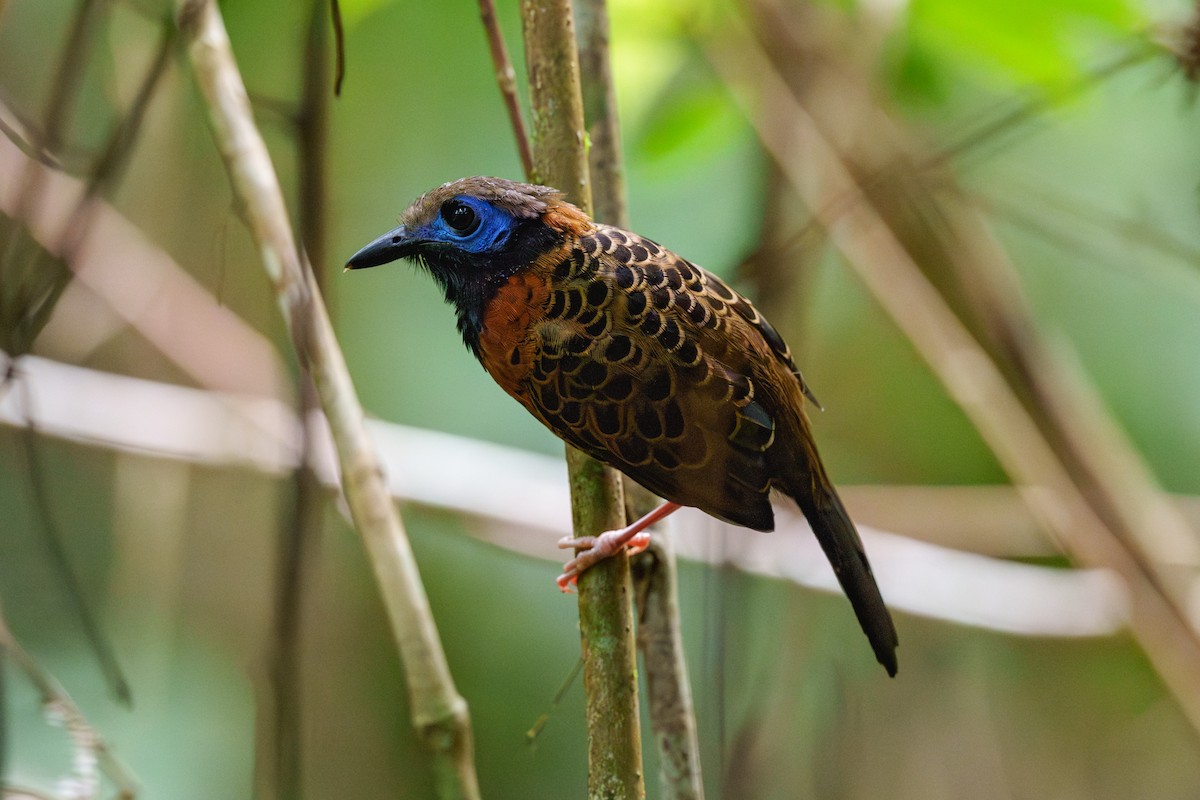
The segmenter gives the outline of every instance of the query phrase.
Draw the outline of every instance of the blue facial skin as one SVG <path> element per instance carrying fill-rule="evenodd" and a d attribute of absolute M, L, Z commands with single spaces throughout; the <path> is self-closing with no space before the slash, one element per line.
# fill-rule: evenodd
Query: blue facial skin
<path fill-rule="evenodd" d="M 477 224 L 466 231 L 455 230 L 440 212 L 430 223 L 413 232 L 412 239 L 433 243 L 442 243 L 469 253 L 492 253 L 501 251 L 516 226 L 516 220 L 511 214 L 477 198 L 459 195 L 451 201 L 467 207 L 474 211 Z"/>
<path fill-rule="evenodd" d="M 355 269 L 375 266 L 402 258 L 415 258 L 438 272 L 439 262 L 445 261 L 445 266 L 459 267 L 476 257 L 497 255 L 503 252 L 520 223 L 513 215 L 478 198 L 461 195 L 446 202 L 430 222 L 415 228 L 402 225 L 379 237 L 355 254 L 347 263 L 348 268 Z M 469 210 L 465 218 L 467 225 L 459 224 L 460 231 L 450 224 L 446 217 L 448 210 L 457 207 Z"/>
<path fill-rule="evenodd" d="M 467 346 L 475 355 L 479 356 L 479 333 L 485 320 L 487 304 L 506 279 L 534 261 L 541 254 L 553 251 L 563 235 L 537 219 L 521 219 L 476 197 L 459 195 L 443 203 L 432 220 L 413 229 L 402 225 L 378 238 L 356 253 L 346 264 L 351 269 L 371 267 L 404 258 L 412 260 L 429 271 L 456 309 L 459 329 Z"/>

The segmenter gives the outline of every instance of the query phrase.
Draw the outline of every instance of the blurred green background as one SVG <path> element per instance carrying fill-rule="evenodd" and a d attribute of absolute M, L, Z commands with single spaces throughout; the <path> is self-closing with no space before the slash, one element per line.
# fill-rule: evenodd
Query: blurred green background
<path fill-rule="evenodd" d="M 961 193 L 984 208 L 1017 269 L 1039 327 L 1067 340 L 1164 489 L 1200 495 L 1200 288 L 1197 204 L 1200 128 L 1193 87 L 1158 41 L 1188 23 L 1189 4 L 1101 0 L 993 3 L 932 0 L 892 3 L 839 1 L 803 6 L 813 47 L 899 122 L 924 154 L 943 154 Z M 710 798 L 1192 798 L 1200 794 L 1200 740 L 1130 636 L 1073 639 L 1020 637 L 899 613 L 901 677 L 889 682 L 869 659 L 845 601 L 829 594 L 684 562 L 681 604 Z M 297 502 L 294 480 L 244 467 L 203 466 L 38 435 L 31 467 L 20 428 L 0 426 L 0 596 L 7 625 L 43 668 L 60 680 L 151 798 L 250 798 L 262 740 L 279 543 Z M 343 275 L 339 265 L 358 247 L 393 226 L 398 213 L 423 190 L 465 175 L 521 176 L 475 3 L 342 0 L 347 65 L 343 94 L 328 103 L 327 193 L 320 208 L 329 241 L 319 270 L 362 404 L 377 417 L 560 457 L 562 445 L 499 389 L 463 349 L 450 311 L 429 278 L 403 265 Z M 782 233 L 802 232 L 808 216 L 794 203 L 773 209 L 772 168 L 736 99 L 709 62 L 731 14 L 755 15 L 733 0 L 611 0 L 612 40 L 633 228 L 755 293 L 755 282 L 741 269 L 783 211 Z M 553 591 L 553 548 L 537 561 L 479 541 L 459 516 L 410 504 L 402 509 L 456 681 L 471 707 L 483 796 L 497 798 L 583 797 L 586 772 L 581 687 L 573 686 L 534 745 L 524 737 L 578 658 L 575 603 Z M 820 243 L 790 251 L 804 282 L 771 311 L 826 410 L 813 419 L 823 455 L 839 484 L 987 486 L 1007 482 L 994 456 L 924 363 L 837 257 Z M 303 797 L 432 797 L 427 761 L 408 723 L 406 690 L 367 560 L 331 496 L 321 496 L 320 536 L 303 586 L 300 737 Z M 198 281 L 212 301 L 271 339 L 292 373 L 289 340 L 218 156 L 185 58 L 172 56 L 123 175 L 104 198 Z M 220 3 L 237 56 L 290 202 L 300 189 L 294 107 L 301 89 L 311 6 L 278 0 Z M 82 177 L 131 102 L 170 10 L 151 0 L 99 3 L 77 104 L 58 155 L 65 172 Z M 81 4 L 56 0 L 0 0 L 0 118 L 35 129 L 56 84 L 61 50 Z M 32 352 L 99 371 L 203 388 L 139 329 L 59 310 Z M 10 659 L 5 665 L 5 784 L 50 792 L 71 767 L 68 736 L 47 723 L 32 685 Z M 51 499 L 52 518 L 134 692 L 131 709 L 112 701 L 47 549 L 31 476 L 35 468 Z M 501 23 L 522 76 L 518 3 L 498 0 Z M 222 352 L 182 318 L 173 333 L 234 362 L 243 354 Z M 71 301 L 76 311 L 105 301 L 85 291 Z M 1102 72 L 1133 52 L 1148 55 L 1109 75 Z M 649 797 L 659 797 L 652 753 L 647 764 Z M 16 186 L 18 174 L 0 169 L 0 188 Z M 973 138 L 991 120 L 1013 121 Z"/>

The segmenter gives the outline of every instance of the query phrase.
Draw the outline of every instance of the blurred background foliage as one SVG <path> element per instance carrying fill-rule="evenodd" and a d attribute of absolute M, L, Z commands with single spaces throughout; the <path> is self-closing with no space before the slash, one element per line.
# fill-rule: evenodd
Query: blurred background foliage
<path fill-rule="evenodd" d="M 802 22 L 807 49 L 793 54 L 801 82 L 807 65 L 833 69 L 905 130 L 907 152 L 952 178 L 964 201 L 983 210 L 1015 266 L 1038 328 L 1067 342 L 1165 490 L 1200 495 L 1200 236 L 1196 222 L 1200 129 L 1192 87 L 1167 48 L 1194 11 L 1182 1 L 1057 0 L 1051 2 L 611 0 L 612 55 L 623 126 L 632 226 L 757 295 L 788 339 L 826 411 L 814 418 L 823 453 L 838 483 L 966 486 L 1008 482 L 991 451 L 912 348 L 811 225 L 811 214 L 781 184 L 737 98 L 711 62 L 734 18 L 747 20 L 770 50 L 772 7 Z M 1200 793 L 1200 740 L 1130 636 L 1072 639 L 1023 637 L 900 614 L 901 677 L 890 683 L 869 659 L 844 600 L 779 582 L 685 563 L 680 591 L 710 798 L 1191 798 Z M 0 596 L 8 626 L 44 669 L 59 678 L 150 798 L 250 797 L 265 741 L 279 542 L 294 519 L 296 482 L 243 467 L 202 466 L 71 441 L 0 427 Z M 347 61 L 343 94 L 328 103 L 327 190 L 319 205 L 329 243 L 317 263 L 363 405 L 379 418 L 558 456 L 562 445 L 498 389 L 466 353 L 433 282 L 403 265 L 342 276 L 339 264 L 427 188 L 467 174 L 521 175 L 474 3 L 341 0 Z M 403 511 L 456 680 L 471 706 L 485 797 L 581 797 L 585 773 L 581 690 L 572 688 L 535 744 L 525 738 L 579 653 L 574 603 L 553 591 L 554 566 L 479 542 L 457 515 L 411 504 Z M 319 541 L 305 573 L 299 665 L 301 786 L 305 797 L 432 797 L 423 755 L 407 721 L 405 688 L 366 560 L 331 496 L 321 496 Z M 228 388 L 252 394 L 251 384 L 295 404 L 289 343 L 213 144 L 185 61 L 172 58 L 157 88 L 121 179 L 104 188 L 103 198 L 189 273 L 210 299 L 277 343 L 285 376 L 231 377 Z M 95 2 L 77 101 L 51 154 L 65 173 L 84 178 L 136 95 L 172 10 L 153 0 Z M 304 155 L 296 135 L 311 4 L 261 0 L 220 4 L 285 190 L 297 197 Z M 35 354 L 101 371 L 206 389 L 145 331 L 116 319 L 93 289 L 69 290 L 31 344 Z M 0 0 L 0 116 L 10 128 L 37 131 L 60 78 L 60 56 L 82 4 L 63 0 Z M 5 783 L 50 792 L 72 766 L 68 736 L 47 724 L 34 689 L 10 661 L 5 664 Z M 113 701 L 45 542 L 49 516 L 133 690 L 132 708 Z M 521 58 L 518 3 L 499 0 L 500 19 L 515 59 Z M 219 346 L 181 319 L 165 327 L 202 350 Z M 8 348 L 20 356 L 14 306 L 2 306 Z M 1015 560 L 1035 555 L 997 541 L 990 549 Z M 214 351 L 239 376 L 244 353 Z M 5 215 L 3 249 L 24 231 Z M 51 499 L 46 509 L 35 503 L 34 471 Z M 22 278 L 0 273 L 8 303 Z M 4 169 L 0 189 L 10 192 L 20 176 Z M 893 135 L 858 125 L 850 138 Z"/>

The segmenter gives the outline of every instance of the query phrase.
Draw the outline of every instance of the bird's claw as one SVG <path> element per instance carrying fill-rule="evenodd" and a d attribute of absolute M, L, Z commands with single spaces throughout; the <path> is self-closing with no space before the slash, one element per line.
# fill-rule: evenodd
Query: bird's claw
<path fill-rule="evenodd" d="M 593 536 L 576 537 L 564 536 L 557 543 L 558 549 L 565 549 L 588 550 L 593 547 L 599 537 Z"/>
<path fill-rule="evenodd" d="M 629 539 L 625 544 L 626 554 L 631 557 L 643 552 L 650 546 L 651 537 L 649 532 L 642 532 Z"/>
<path fill-rule="evenodd" d="M 599 536 L 564 537 L 557 542 L 560 549 L 577 549 L 577 555 L 563 566 L 563 572 L 555 581 L 563 593 L 571 593 L 576 585 L 580 574 L 597 563 L 616 554 L 624 546 L 628 555 L 635 555 L 645 550 L 650 542 L 650 533 L 642 531 L 630 536 L 626 530 L 607 531 Z"/>

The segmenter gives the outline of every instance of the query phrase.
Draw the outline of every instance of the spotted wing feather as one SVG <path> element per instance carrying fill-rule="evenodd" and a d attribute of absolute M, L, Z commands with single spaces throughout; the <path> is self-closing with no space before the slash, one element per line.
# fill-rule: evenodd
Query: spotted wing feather
<path fill-rule="evenodd" d="M 779 361 L 786 381 L 795 370 L 785 344 L 748 303 L 715 277 L 646 239 L 602 225 L 556 264 L 544 316 L 532 329 L 536 338 L 535 355 L 518 399 L 568 442 L 621 470 L 653 492 L 677 502 L 701 508 L 719 518 L 756 529 L 770 529 L 774 522 L 768 498 L 772 475 L 769 450 L 776 436 L 775 399 L 766 393 L 753 368 L 755 360 Z"/>

